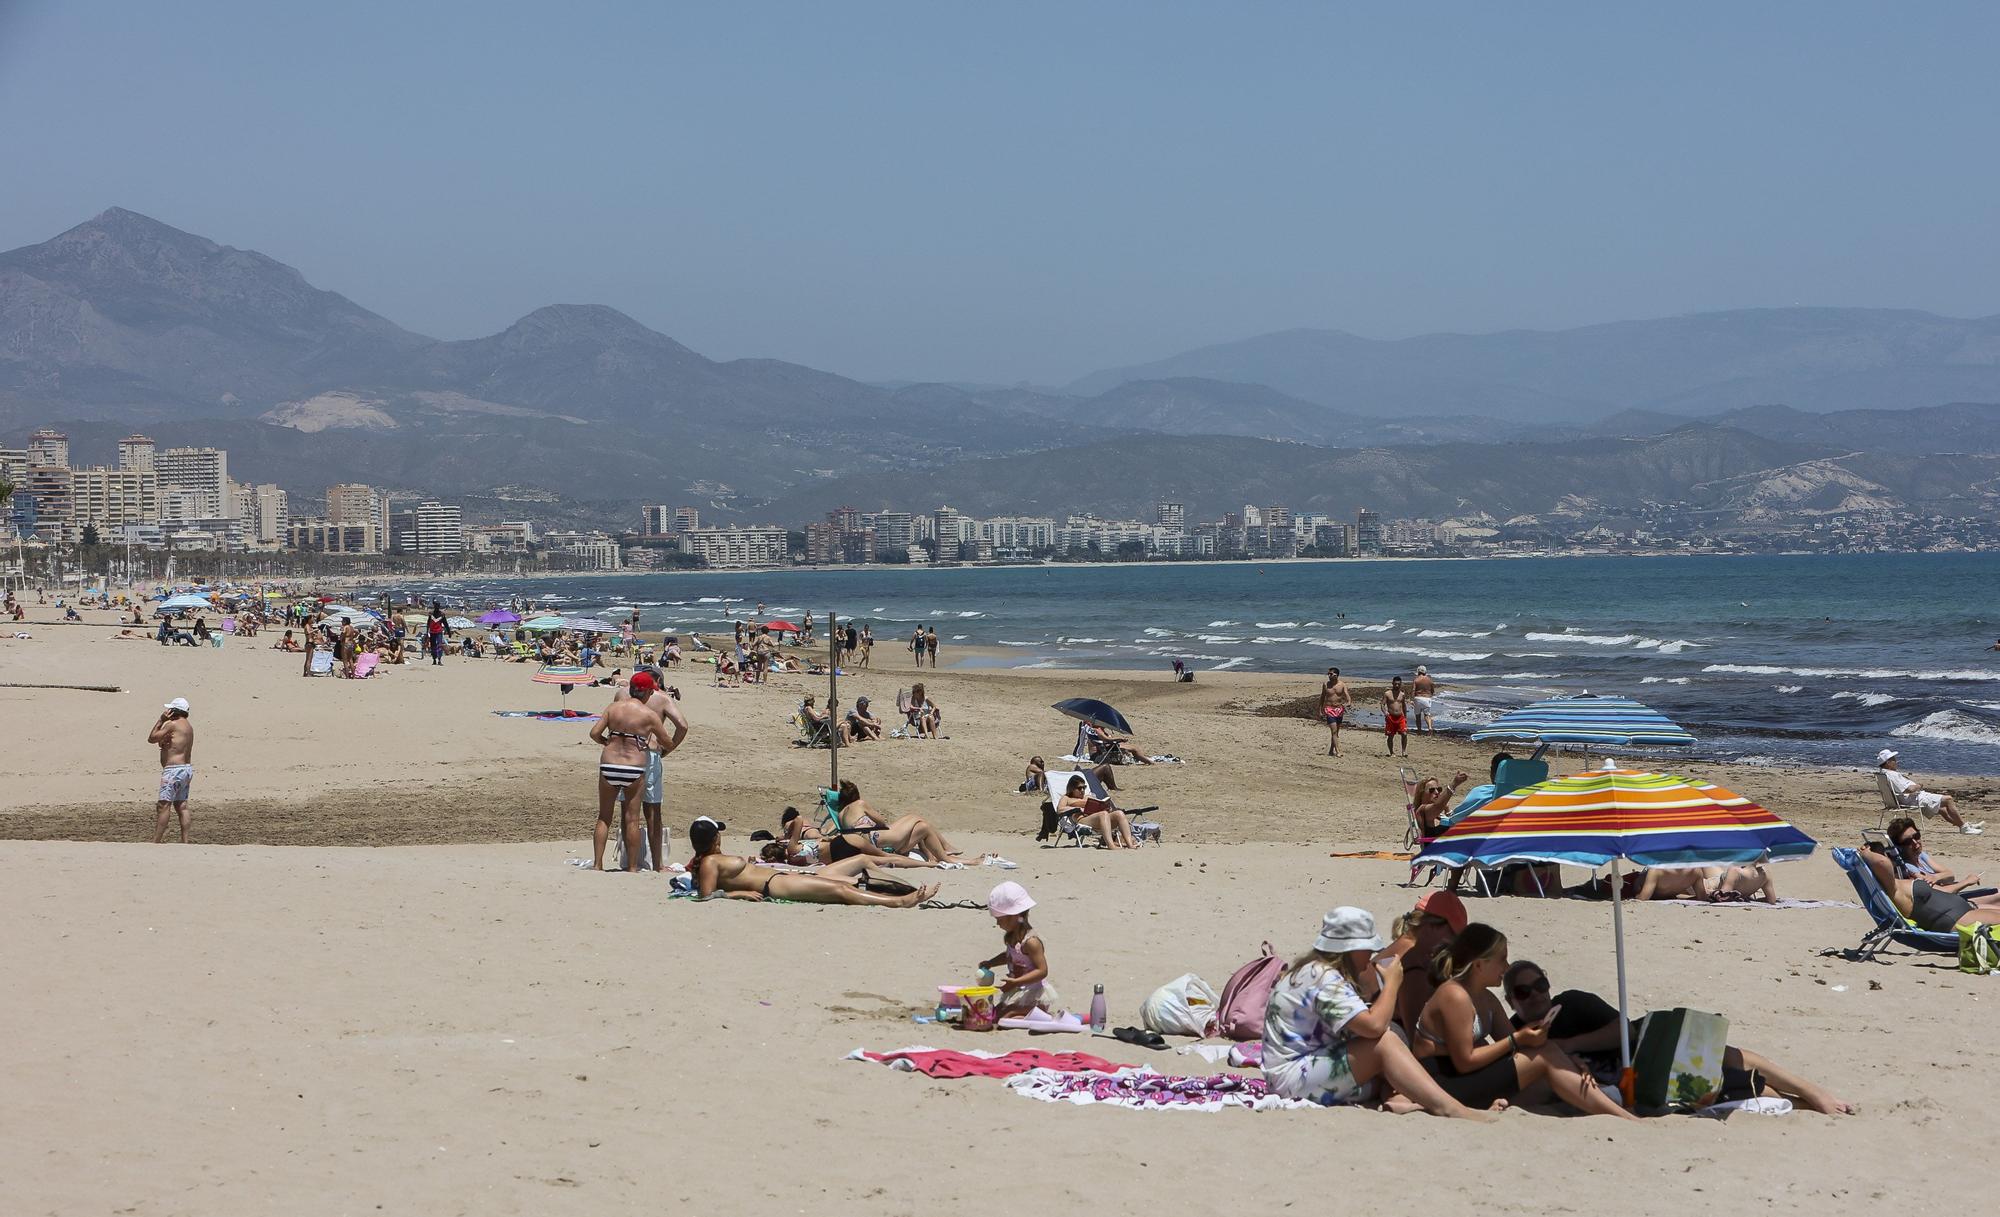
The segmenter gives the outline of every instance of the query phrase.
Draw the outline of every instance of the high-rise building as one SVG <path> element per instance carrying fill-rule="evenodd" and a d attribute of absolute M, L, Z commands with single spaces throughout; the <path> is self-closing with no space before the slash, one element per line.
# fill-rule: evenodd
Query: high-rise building
<path fill-rule="evenodd" d="M 673 512 L 673 532 L 687 532 L 697 529 L 700 525 L 700 518 L 698 508 L 691 506 L 677 506 Z"/>
<path fill-rule="evenodd" d="M 1183 532 L 1185 527 L 1185 510 L 1182 503 L 1161 501 L 1156 505 L 1156 523 L 1160 528 L 1170 532 Z"/>
<path fill-rule="evenodd" d="M 155 468 L 156 444 L 150 437 L 135 433 L 120 440 L 118 447 L 118 468 L 125 470 L 152 472 Z"/>
<path fill-rule="evenodd" d="M 429 556 L 456 556 L 464 552 L 461 512 L 459 506 L 427 501 L 416 507 L 416 552 Z"/>
<path fill-rule="evenodd" d="M 70 465 L 69 440 L 65 434 L 49 428 L 42 428 L 32 434 L 28 442 L 27 450 L 30 464 L 66 468 Z"/>
<path fill-rule="evenodd" d="M 1245 504 L 1242 513 L 1242 525 L 1247 528 L 1261 527 L 1264 523 L 1262 511 L 1254 505 Z"/>
<path fill-rule="evenodd" d="M 108 538 L 114 529 L 125 524 L 149 523 L 158 519 L 159 509 L 156 478 L 150 470 L 89 468 L 72 471 L 70 475 L 70 505 L 71 521 L 78 536 L 85 525 L 92 525 L 100 538 Z"/>
<path fill-rule="evenodd" d="M 181 447 L 157 452 L 154 459 L 155 471 L 163 499 L 169 491 L 186 491 L 198 497 L 200 509 L 188 518 L 218 519 L 229 514 L 227 456 L 226 451 L 213 448 Z"/>
<path fill-rule="evenodd" d="M 960 545 L 964 538 L 961 527 L 962 516 L 957 510 L 946 506 L 942 506 L 932 514 L 937 554 L 939 561 L 952 561 L 958 558 Z"/>
<path fill-rule="evenodd" d="M 642 522 L 641 531 L 643 535 L 655 537 L 665 535 L 673 531 L 673 510 L 664 505 L 642 505 Z"/>
<path fill-rule="evenodd" d="M 1292 512 L 1287 508 L 1280 506 L 1272 506 L 1264 509 L 1263 516 L 1263 524 L 1271 529 L 1291 529 L 1293 525 Z"/>
<path fill-rule="evenodd" d="M 821 565 L 845 561 L 842 531 L 837 523 L 826 521 L 806 524 L 806 548 L 805 559 L 808 564 Z"/>
<path fill-rule="evenodd" d="M 28 462 L 28 455 L 26 449 L 16 449 L 0 448 L 0 478 L 18 486 L 25 481 Z"/>
<path fill-rule="evenodd" d="M 1363 555 L 1381 554 L 1383 541 L 1383 527 L 1379 513 L 1362 507 L 1357 513 L 1355 543 L 1355 551 Z"/>
<path fill-rule="evenodd" d="M 777 525 L 685 529 L 680 535 L 683 552 L 702 558 L 710 567 L 735 568 L 784 564 L 788 556 L 787 530 Z"/>
<path fill-rule="evenodd" d="M 908 551 L 916 542 L 914 519 L 909 512 L 877 512 L 863 514 L 861 524 L 864 529 L 872 528 L 876 535 L 877 547 L 880 552 Z"/>
<path fill-rule="evenodd" d="M 289 519 L 289 502 L 287 493 L 275 484 L 259 484 L 244 488 L 243 507 L 244 534 L 247 541 L 262 546 L 282 545 L 286 541 Z"/>

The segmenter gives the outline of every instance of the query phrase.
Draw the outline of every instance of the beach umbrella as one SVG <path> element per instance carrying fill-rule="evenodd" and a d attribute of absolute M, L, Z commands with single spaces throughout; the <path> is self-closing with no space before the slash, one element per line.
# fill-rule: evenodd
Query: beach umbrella
<path fill-rule="evenodd" d="M 200 609 L 213 610 L 215 607 L 205 594 L 183 594 L 174 596 L 163 601 L 157 611 L 170 613 L 188 609 Z"/>
<path fill-rule="evenodd" d="M 573 686 L 588 685 L 592 679 L 587 669 L 579 665 L 549 665 L 536 670 L 531 679 L 536 683 L 558 685 L 563 699 L 563 706 L 566 711 L 566 698 Z"/>
<path fill-rule="evenodd" d="M 802 632 L 798 625 L 781 619 L 775 619 L 763 623 L 762 627 L 773 632 L 790 632 L 795 633 Z"/>
<path fill-rule="evenodd" d="M 518 623 L 521 619 L 519 615 L 503 609 L 495 609 L 487 612 L 477 619 L 479 624 L 488 626 L 513 624 Z"/>
<path fill-rule="evenodd" d="M 1586 694 L 1546 699 L 1513 710 L 1471 733 L 1472 741 L 1500 740 L 1543 744 L 1560 743 L 1605 746 L 1690 746 L 1696 741 L 1690 733 L 1655 710 L 1629 698 Z"/>
<path fill-rule="evenodd" d="M 1625 1024 L 1628 1005 L 1622 911 L 1621 862 L 1629 861 L 1641 867 L 1675 869 L 1788 861 L 1810 855 L 1817 842 L 1767 809 L 1723 787 L 1676 775 L 1610 768 L 1605 769 L 1551 779 L 1496 797 L 1441 830 L 1416 856 L 1413 865 L 1497 867 L 1512 862 L 1564 863 L 1589 867 L 1610 866 L 1620 1019 Z M 1621 1077 L 1630 1077 L 1630 1044 L 1620 1036 Z"/>
<path fill-rule="evenodd" d="M 527 621 L 521 624 L 523 629 L 536 632 L 548 632 L 564 628 L 565 622 L 562 617 L 553 615 L 545 615 Z"/>
<path fill-rule="evenodd" d="M 460 616 L 452 616 L 447 618 L 447 626 L 454 630 L 467 630 L 475 627 L 475 623 L 470 619 Z"/>
<path fill-rule="evenodd" d="M 1055 703 L 1052 708 L 1068 717 L 1120 735 L 1130 736 L 1133 730 L 1122 714 L 1103 701 L 1085 698 L 1074 698 Z"/>
<path fill-rule="evenodd" d="M 561 620 L 563 628 L 586 633 L 608 633 L 615 632 L 617 627 L 611 623 L 595 618 L 576 616 L 563 616 Z"/>

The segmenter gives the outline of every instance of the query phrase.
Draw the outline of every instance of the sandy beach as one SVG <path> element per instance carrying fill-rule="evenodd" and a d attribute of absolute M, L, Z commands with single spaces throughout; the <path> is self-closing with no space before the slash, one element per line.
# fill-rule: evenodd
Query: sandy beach
<path fill-rule="evenodd" d="M 588 853 L 597 751 L 580 724 L 497 718 L 490 711 L 556 706 L 528 667 L 486 660 L 407 665 L 365 682 L 300 678 L 300 658 L 268 650 L 273 634 L 220 649 L 165 648 L 37 609 L 26 640 L 0 641 L 0 684 L 116 684 L 118 694 L 0 686 L 0 909 L 9 919 L 0 1137 L 0 1211 L 11 1213 L 639 1212 L 690 1204 L 711 1212 L 821 1211 L 847 1200 L 892 1214 L 978 1203 L 1117 1213 L 1324 1202 L 1329 1187 L 1385 1212 L 1679 1210 L 1752 1200 L 1760 1210 L 1843 1212 L 1882 1202 L 1892 1178 L 1942 1180 L 1994 1076 L 1983 980 L 1935 958 L 1851 962 L 1816 954 L 1860 940 L 1864 912 L 1651 905 L 1627 910 L 1633 1009 L 1683 1005 L 1729 1014 L 1733 1040 L 1805 1072 L 1863 1108 L 1859 1117 L 1653 1121 L 1639 1128 L 1513 1112 L 1490 1128 L 1366 1111 L 1159 1113 L 1035 1104 L 988 1080 L 935 1081 L 841 1058 L 854 1047 L 1073 1048 L 1173 1072 L 1210 1072 L 1195 1058 L 1078 1037 L 978 1036 L 910 1021 L 942 982 L 964 982 L 1000 936 L 978 910 L 886 911 L 668 901 L 663 879 L 583 873 L 564 863 Z M 923 813 L 961 844 L 1014 858 L 1060 986 L 1074 1000 L 1102 982 L 1122 1024 L 1152 988 L 1190 969 L 1218 985 L 1267 938 L 1286 955 L 1305 947 L 1328 906 L 1358 903 L 1386 920 L 1411 902 L 1404 863 L 1327 855 L 1397 846 L 1405 816 L 1395 767 L 1483 772 L 1488 751 L 1454 739 L 1416 739 L 1409 762 L 1384 758 L 1379 734 L 1357 729 L 1334 760 L 1317 725 L 1254 710 L 1314 692 L 1316 677 L 1215 673 L 1178 685 L 1166 674 L 944 667 L 921 675 L 944 710 L 947 740 L 892 740 L 842 752 L 841 769 L 883 810 Z M 825 680 L 776 676 L 767 688 L 715 689 L 702 668 L 673 672 L 694 731 L 667 765 L 675 858 L 694 814 L 726 820 L 731 851 L 826 779 L 827 753 L 793 748 L 792 708 Z M 1081 694 L 1123 709 L 1145 748 L 1189 763 L 1121 770 L 1127 804 L 1159 804 L 1166 844 L 1128 855 L 1036 847 L 1037 801 L 1015 792 L 1026 755 L 1065 753 L 1075 733 L 1048 705 Z M 1692 765 L 1675 766 L 1766 803 L 1822 842 L 1819 854 L 1777 870 L 1785 895 L 1838 901 L 1853 893 L 1824 851 L 1877 824 L 1880 809 L 1866 772 Z M 1615 994 L 1608 906 L 1504 898 L 1471 904 L 1565 987 Z M 146 730 L 168 697 L 188 697 L 196 726 L 195 848 L 150 846 L 157 763 Z M 892 643 L 839 688 L 886 706 L 917 677 Z M 1962 869 L 1999 872 L 1989 839 L 1940 836 L 1929 847 Z M 1993 780 L 1924 776 L 1988 819 Z M 1000 871 L 942 874 L 947 899 L 982 899 Z M 570 705 L 596 709 L 604 692 L 580 690 Z"/>

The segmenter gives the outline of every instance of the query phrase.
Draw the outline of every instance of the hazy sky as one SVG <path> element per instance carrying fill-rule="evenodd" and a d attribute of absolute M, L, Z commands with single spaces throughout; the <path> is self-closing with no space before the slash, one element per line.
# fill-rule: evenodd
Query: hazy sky
<path fill-rule="evenodd" d="M 442 337 L 480 336 L 547 302 L 606 302 L 714 357 L 773 355 L 860 377 L 1049 382 L 1277 328 L 1331 326 L 1370 336 L 1569 325 L 1714 308 L 1801 303 L 1917 307 L 1965 317 L 2000 312 L 2000 3 L 1348 4 L 574 3 L 107 3 L 0 0 L 0 249 L 42 240 L 114 204 L 277 258 L 407 327 Z"/>

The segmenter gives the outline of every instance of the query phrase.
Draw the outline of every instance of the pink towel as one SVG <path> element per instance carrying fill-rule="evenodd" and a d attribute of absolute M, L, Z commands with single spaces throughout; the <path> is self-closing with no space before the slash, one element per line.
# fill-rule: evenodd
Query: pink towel
<path fill-rule="evenodd" d="M 950 1050 L 913 1050 L 885 1053 L 860 1051 L 855 1059 L 865 1059 L 921 1073 L 934 1078 L 955 1078 L 973 1076 L 1004 1078 L 1038 1069 L 1067 1073 L 1092 1072 L 1109 1072 L 1130 1067 L 1116 1064 L 1088 1054 L 1072 1052 L 1055 1053 L 1023 1049 L 991 1057 Z"/>

